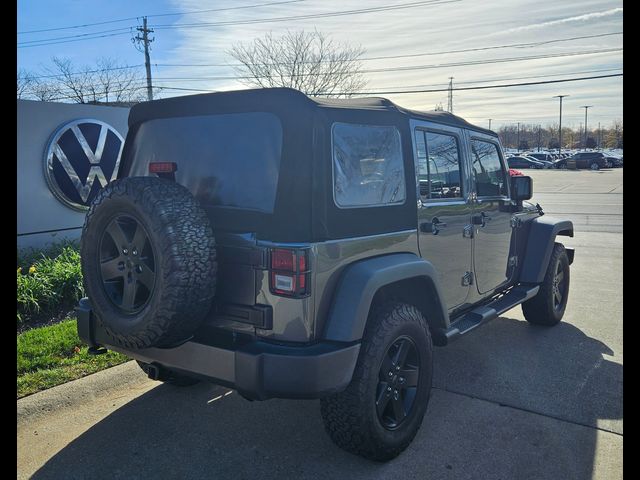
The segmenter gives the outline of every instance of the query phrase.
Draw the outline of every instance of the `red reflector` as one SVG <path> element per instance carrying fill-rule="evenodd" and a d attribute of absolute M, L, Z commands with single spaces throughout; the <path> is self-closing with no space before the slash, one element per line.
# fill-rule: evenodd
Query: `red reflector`
<path fill-rule="evenodd" d="M 271 268 L 275 270 L 295 271 L 295 251 L 291 250 L 277 249 L 273 249 L 271 253 Z"/>
<path fill-rule="evenodd" d="M 306 275 L 304 274 L 300 274 L 302 275 L 298 275 L 298 286 L 301 291 L 304 291 L 306 287 Z"/>
<path fill-rule="evenodd" d="M 172 173 L 177 171 L 177 164 L 174 162 L 153 162 L 149 164 L 149 173 Z"/>

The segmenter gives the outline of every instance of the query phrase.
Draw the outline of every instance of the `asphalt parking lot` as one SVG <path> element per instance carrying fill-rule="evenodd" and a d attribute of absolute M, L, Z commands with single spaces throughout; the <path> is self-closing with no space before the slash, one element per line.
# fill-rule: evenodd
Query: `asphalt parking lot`
<path fill-rule="evenodd" d="M 518 307 L 449 346 L 435 350 L 434 388 L 425 421 L 414 442 L 400 457 L 386 464 L 373 463 L 346 453 L 334 446 L 324 432 L 317 401 L 272 400 L 265 402 L 248 402 L 229 389 L 203 384 L 181 390 L 147 380 L 134 361 L 18 401 L 18 478 L 54 479 L 67 478 L 228 478 L 239 479 L 328 478 L 515 479 L 622 479 L 623 410 L 622 405 L 623 360 L 622 339 L 622 168 L 594 171 L 526 170 L 534 179 L 534 202 L 540 202 L 546 214 L 573 219 L 576 237 L 561 240 L 577 250 L 572 268 L 570 298 L 563 323 L 550 329 L 528 325 Z"/>

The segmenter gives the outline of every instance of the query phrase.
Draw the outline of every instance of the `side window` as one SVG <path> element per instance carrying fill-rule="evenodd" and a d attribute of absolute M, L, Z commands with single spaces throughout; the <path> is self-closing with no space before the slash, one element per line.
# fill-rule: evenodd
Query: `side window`
<path fill-rule="evenodd" d="M 335 123 L 332 130 L 334 197 L 336 204 L 341 207 L 379 206 L 404 203 L 406 196 L 404 166 L 399 131 L 394 127 Z"/>
<path fill-rule="evenodd" d="M 508 195 L 507 183 L 506 182 L 507 177 L 501 163 L 497 147 L 494 143 L 473 139 L 475 140 L 471 140 L 472 154 L 472 168 L 474 177 L 476 184 L 476 189 L 478 196 L 497 196 Z"/>
<path fill-rule="evenodd" d="M 459 152 L 457 138 L 451 135 L 420 130 L 416 130 L 417 162 L 417 172 L 420 189 L 421 200 L 435 199 L 462 198 Z"/>

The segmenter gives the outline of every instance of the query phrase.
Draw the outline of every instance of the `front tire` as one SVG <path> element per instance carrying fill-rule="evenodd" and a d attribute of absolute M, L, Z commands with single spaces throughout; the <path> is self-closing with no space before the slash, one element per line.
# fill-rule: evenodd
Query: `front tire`
<path fill-rule="evenodd" d="M 536 296 L 522 304 L 522 309 L 526 320 L 533 324 L 547 326 L 554 326 L 560 322 L 564 314 L 566 307 L 568 298 L 570 279 L 569 260 L 565 249 L 563 245 L 559 243 L 555 243 L 554 247 L 544 279 Z"/>
<path fill-rule="evenodd" d="M 371 312 L 351 383 L 343 392 L 321 399 L 321 412 L 326 432 L 337 445 L 347 451 L 375 461 L 387 461 L 399 455 L 412 441 L 421 426 L 431 392 L 432 376 L 432 341 L 428 325 L 420 311 L 412 305 L 394 302 L 382 305 Z"/>
<path fill-rule="evenodd" d="M 591 164 L 590 167 L 591 170 L 599 170 L 600 168 L 599 164 L 594 162 L 594 163 Z"/>

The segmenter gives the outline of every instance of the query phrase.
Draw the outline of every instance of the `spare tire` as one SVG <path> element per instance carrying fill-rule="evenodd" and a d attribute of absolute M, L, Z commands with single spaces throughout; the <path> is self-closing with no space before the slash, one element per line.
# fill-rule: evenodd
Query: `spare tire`
<path fill-rule="evenodd" d="M 170 180 L 152 177 L 129 177 L 111 182 L 96 196 L 85 218 L 80 248 L 84 286 L 98 320 L 116 345 L 127 348 L 166 347 L 178 344 L 191 337 L 211 307 L 216 287 L 216 252 L 212 227 L 206 214 L 197 201 L 186 188 Z"/>

